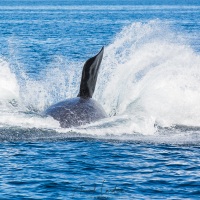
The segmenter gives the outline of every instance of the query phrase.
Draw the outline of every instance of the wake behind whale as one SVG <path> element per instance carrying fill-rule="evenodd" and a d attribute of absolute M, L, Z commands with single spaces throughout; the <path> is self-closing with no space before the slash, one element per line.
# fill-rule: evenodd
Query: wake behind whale
<path fill-rule="evenodd" d="M 100 52 L 95 56 L 86 61 L 86 62 L 83 68 L 80 89 L 78 96 L 75 98 L 68 99 L 51 106 L 45 111 L 45 115 L 49 115 L 51 116 L 56 120 L 60 122 L 60 126 L 64 128 L 74 126 L 84 125 L 84 124 L 96 121 L 103 118 L 107 117 L 107 116 L 101 105 L 96 102 L 96 101 L 92 99 L 92 96 L 94 92 L 98 74 L 99 68 L 102 60 L 104 49 L 103 47 Z"/>

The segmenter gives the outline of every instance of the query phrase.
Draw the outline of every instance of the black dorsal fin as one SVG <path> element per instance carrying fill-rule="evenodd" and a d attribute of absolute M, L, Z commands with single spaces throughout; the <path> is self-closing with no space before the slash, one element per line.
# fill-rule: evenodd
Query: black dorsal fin
<path fill-rule="evenodd" d="M 82 76 L 80 86 L 80 90 L 78 96 L 78 97 L 87 98 L 92 98 L 92 96 L 94 92 L 97 79 L 99 68 L 103 57 L 104 47 L 102 47 L 101 51 L 95 56 L 87 60 L 84 65 L 82 72 Z"/>

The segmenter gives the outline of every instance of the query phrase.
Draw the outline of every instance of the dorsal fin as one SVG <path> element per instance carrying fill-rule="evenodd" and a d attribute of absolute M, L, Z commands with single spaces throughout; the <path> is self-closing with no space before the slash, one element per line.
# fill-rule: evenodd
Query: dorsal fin
<path fill-rule="evenodd" d="M 96 84 L 99 68 L 103 57 L 104 47 L 102 47 L 101 51 L 95 56 L 87 60 L 84 65 L 82 72 L 82 76 L 80 86 L 80 90 L 78 96 L 78 97 L 87 98 L 92 98 L 92 96 L 94 92 Z"/>

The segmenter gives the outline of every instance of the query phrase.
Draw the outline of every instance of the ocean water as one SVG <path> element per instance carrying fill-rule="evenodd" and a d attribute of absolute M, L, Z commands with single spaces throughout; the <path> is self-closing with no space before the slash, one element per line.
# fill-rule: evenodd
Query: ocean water
<path fill-rule="evenodd" d="M 115 0 L 105 1 L 60 1 L 40 0 L 34 1 L 22 0 L 2 0 L 0 4 L 0 158 L 0 199 L 200 199 L 200 40 L 200 3 L 196 1 L 179 1 L 125 0 L 120 2 Z M 96 54 L 102 46 L 106 47 L 98 79 L 94 97 L 104 108 L 109 117 L 100 121 L 79 127 L 67 129 L 60 128 L 58 122 L 49 117 L 43 117 L 42 113 L 48 106 L 59 101 L 76 96 L 78 92 L 82 68 L 85 61 Z"/>

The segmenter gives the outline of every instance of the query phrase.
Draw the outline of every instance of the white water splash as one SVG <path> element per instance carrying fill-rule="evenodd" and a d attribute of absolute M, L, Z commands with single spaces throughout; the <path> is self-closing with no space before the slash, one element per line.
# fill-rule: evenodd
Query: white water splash
<path fill-rule="evenodd" d="M 9 65 L 9 63 L 4 60 L 5 59 L 0 58 L 0 103 L 1 107 L 5 108 L 6 106 L 9 107 L 9 103 L 13 103 L 17 101 L 19 98 L 19 88 L 15 74 L 11 72 Z"/>
<path fill-rule="evenodd" d="M 152 21 L 148 23 L 134 23 L 126 27 L 117 35 L 112 44 L 108 45 L 105 49 L 105 53 L 97 83 L 94 98 L 101 103 L 110 117 L 102 120 L 79 128 L 71 129 L 59 129 L 57 123 L 50 126 L 49 121 L 33 119 L 25 115 L 21 118 L 17 115 L 13 114 L 16 120 L 10 120 L 8 125 L 22 126 L 39 127 L 54 128 L 59 132 L 75 131 L 81 134 L 85 134 L 102 136 L 111 135 L 119 136 L 125 134 L 137 134 L 154 135 L 157 130 L 157 126 L 166 127 L 170 127 L 177 124 L 188 126 L 200 126 L 200 58 L 199 54 L 194 52 L 190 46 L 183 40 L 181 36 L 171 31 L 167 24 L 156 21 Z M 18 86 L 16 78 L 8 79 L 14 86 L 7 91 L 17 91 L 14 87 L 21 89 L 13 96 L 19 97 L 19 102 L 27 108 L 41 112 L 52 103 L 75 96 L 78 92 L 81 71 L 83 63 L 68 63 L 62 58 L 57 57 L 52 65 L 48 67 L 39 80 L 33 80 L 25 76 Z M 0 124 L 6 124 L 5 118 L 0 118 Z M 23 119 L 29 123 L 24 123 Z M 6 65 L 0 65 L 5 67 Z"/>
<path fill-rule="evenodd" d="M 110 116 L 117 115 L 117 116 L 126 115 L 127 119 L 131 121 L 130 126 L 132 126 L 140 121 L 140 131 L 148 134 L 154 132 L 153 126 L 157 124 L 161 126 L 171 126 L 176 124 L 180 124 L 190 126 L 200 126 L 200 56 L 192 50 L 189 46 L 185 44 L 183 39 L 172 32 L 168 28 L 164 28 L 160 22 L 154 21 L 146 24 L 134 23 L 127 27 L 118 35 L 113 43 L 106 48 L 106 53 L 96 91 L 95 96 L 103 104 Z"/>

